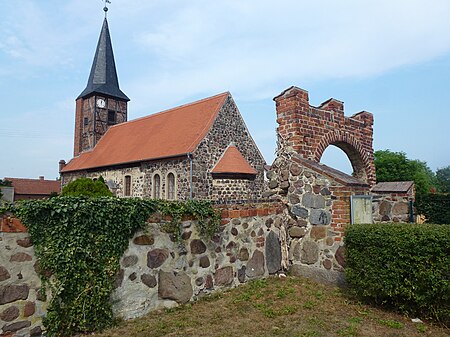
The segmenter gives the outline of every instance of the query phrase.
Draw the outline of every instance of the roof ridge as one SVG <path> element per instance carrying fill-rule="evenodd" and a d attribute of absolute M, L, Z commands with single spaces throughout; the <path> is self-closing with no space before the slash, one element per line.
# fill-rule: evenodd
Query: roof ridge
<path fill-rule="evenodd" d="M 179 106 L 172 108 L 164 110 L 145 116 L 140 117 L 132 120 L 114 125 L 109 128 L 116 128 L 124 125 L 128 125 L 134 122 L 139 121 L 146 119 L 152 118 L 152 117 L 171 112 L 175 110 L 189 106 L 191 106 L 202 103 L 206 101 L 211 100 L 218 97 L 227 95 L 231 94 L 228 91 L 205 98 L 192 102 L 183 104 Z"/>

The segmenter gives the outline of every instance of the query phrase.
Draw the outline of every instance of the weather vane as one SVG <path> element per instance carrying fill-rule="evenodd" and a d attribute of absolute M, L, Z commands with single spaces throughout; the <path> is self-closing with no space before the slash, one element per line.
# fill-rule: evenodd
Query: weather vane
<path fill-rule="evenodd" d="M 106 19 L 108 9 L 107 4 L 111 4 L 111 1 L 109 0 L 104 0 L 104 4 L 105 4 L 103 9 L 105 13 L 105 17 Z"/>

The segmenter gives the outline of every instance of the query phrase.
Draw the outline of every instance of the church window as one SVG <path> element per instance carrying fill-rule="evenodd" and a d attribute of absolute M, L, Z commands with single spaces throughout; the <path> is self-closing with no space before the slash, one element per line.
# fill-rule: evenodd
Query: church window
<path fill-rule="evenodd" d="M 127 175 L 126 177 L 125 175 L 125 184 L 124 195 L 127 196 L 131 196 L 131 176 Z"/>
<path fill-rule="evenodd" d="M 156 199 L 160 199 L 161 197 L 160 193 L 161 183 L 161 179 L 159 174 L 155 174 L 153 177 L 153 198 Z"/>
<path fill-rule="evenodd" d="M 88 122 L 88 118 L 86 117 L 84 117 L 84 126 L 87 126 L 89 121 Z"/>
<path fill-rule="evenodd" d="M 171 173 L 168 173 L 166 181 L 167 181 L 167 199 L 172 200 L 176 199 L 176 184 L 175 177 L 174 173 L 170 172 Z"/>
<path fill-rule="evenodd" d="M 111 125 L 116 124 L 116 115 L 115 111 L 112 110 L 108 110 L 108 125 Z"/>

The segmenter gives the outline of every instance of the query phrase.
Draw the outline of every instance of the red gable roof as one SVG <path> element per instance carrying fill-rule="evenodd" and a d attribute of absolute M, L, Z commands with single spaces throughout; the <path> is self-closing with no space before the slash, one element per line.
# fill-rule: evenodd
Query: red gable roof
<path fill-rule="evenodd" d="M 116 125 L 110 128 L 101 139 L 92 151 L 82 153 L 80 156 L 73 158 L 60 172 L 65 172 L 136 162 L 161 158 L 174 157 L 192 152 L 206 135 L 229 94 L 227 92 L 215 96 L 138 119 Z"/>
<path fill-rule="evenodd" d="M 52 180 L 36 179 L 12 178 L 6 177 L 5 180 L 11 181 L 14 188 L 14 193 L 22 195 L 49 195 L 53 192 L 60 193 L 61 189 L 61 182 L 56 180 Z"/>
<path fill-rule="evenodd" d="M 253 174 L 257 174 L 257 171 L 253 168 L 252 168 L 248 162 L 234 145 L 230 145 L 225 151 L 221 158 L 213 169 L 211 173 L 230 173 Z"/>

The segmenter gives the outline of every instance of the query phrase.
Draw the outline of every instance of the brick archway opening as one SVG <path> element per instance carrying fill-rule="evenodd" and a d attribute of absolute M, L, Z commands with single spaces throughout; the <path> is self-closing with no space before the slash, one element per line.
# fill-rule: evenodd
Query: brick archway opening
<path fill-rule="evenodd" d="M 345 142 L 333 142 L 328 145 L 325 150 L 333 146 L 342 151 L 345 155 L 350 163 L 352 170 L 352 176 L 362 181 L 367 181 L 367 176 L 364 162 L 360 154 L 355 147 Z M 318 159 L 319 162 L 322 162 L 322 158 L 323 152 Z"/>

